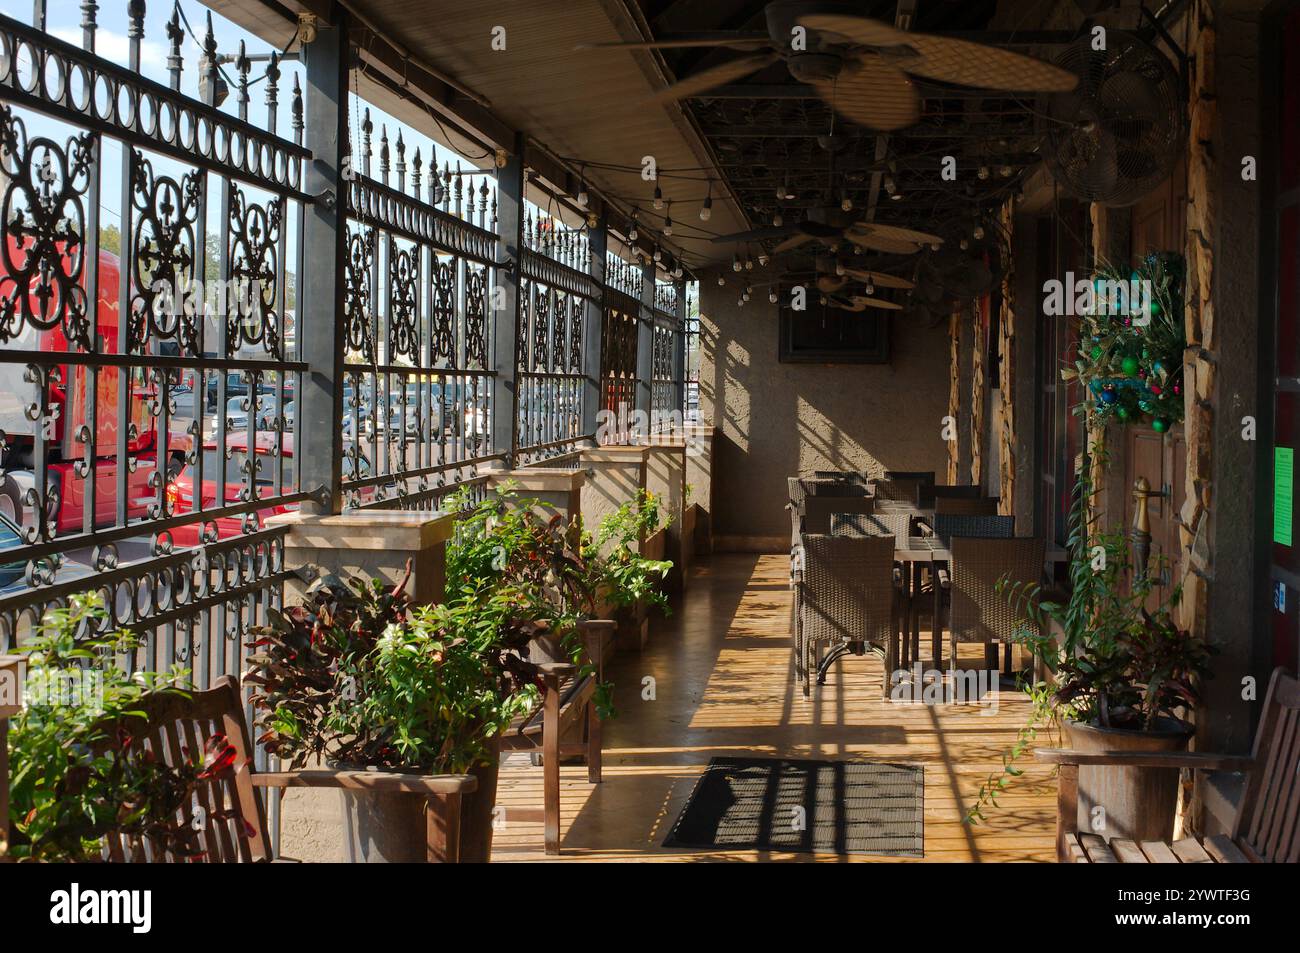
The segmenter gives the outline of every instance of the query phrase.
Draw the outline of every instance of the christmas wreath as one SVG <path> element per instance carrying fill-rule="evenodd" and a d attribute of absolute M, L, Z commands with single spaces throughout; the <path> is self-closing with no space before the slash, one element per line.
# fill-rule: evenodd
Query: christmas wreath
<path fill-rule="evenodd" d="M 1175 253 L 1152 253 L 1126 275 L 1110 265 L 1097 269 L 1082 300 L 1078 357 L 1073 368 L 1063 368 L 1062 375 L 1065 380 L 1079 378 L 1088 394 L 1076 411 L 1103 421 L 1138 422 L 1149 416 L 1153 430 L 1163 433 L 1183 419 L 1182 372 L 1186 343 L 1183 319 L 1183 258 Z"/>

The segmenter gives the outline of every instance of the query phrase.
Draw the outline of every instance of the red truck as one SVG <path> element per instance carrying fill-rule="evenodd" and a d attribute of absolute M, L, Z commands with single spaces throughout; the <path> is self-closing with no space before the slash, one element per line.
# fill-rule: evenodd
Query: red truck
<path fill-rule="evenodd" d="M 0 429 L 6 434 L 0 463 L 0 513 L 19 523 L 25 523 L 27 490 L 36 489 L 34 454 L 37 441 L 43 441 L 47 463 L 47 507 L 60 534 L 83 529 L 87 481 L 73 474 L 74 463 L 83 458 L 84 446 L 75 438 L 87 421 L 92 372 L 84 364 L 58 364 L 58 380 L 51 382 L 45 416 L 35 422 L 26 417 L 25 408 L 39 403 L 38 386 L 25 380 L 26 364 L 0 360 Z M 105 367 L 98 373 L 95 435 L 95 527 L 114 525 L 117 505 L 117 444 L 119 427 L 135 424 L 135 436 L 127 442 L 128 453 L 136 459 L 136 469 L 127 478 L 127 514 L 130 519 L 145 517 L 158 492 L 148 485 L 161 451 L 157 419 L 149 411 L 149 403 L 158 394 L 147 367 L 130 368 L 126 412 L 118 407 L 119 368 Z M 117 298 L 120 276 L 119 257 L 101 250 L 98 265 L 99 298 L 95 312 L 97 344 L 103 354 L 117 352 L 119 312 Z M 68 353 L 69 346 L 61 327 L 43 331 L 28 326 L 5 349 L 35 350 L 47 353 Z M 180 474 L 193 441 L 183 426 L 173 423 L 166 448 L 169 475 Z M 0 294 L 13 295 L 13 283 L 0 274 Z M 22 253 L 10 237 L 10 258 L 19 259 Z M 180 386 L 193 386 L 194 372 L 186 371 Z"/>

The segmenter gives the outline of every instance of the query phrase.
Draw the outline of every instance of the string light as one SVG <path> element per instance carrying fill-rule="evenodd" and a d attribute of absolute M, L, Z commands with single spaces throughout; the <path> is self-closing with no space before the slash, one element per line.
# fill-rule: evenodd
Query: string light
<path fill-rule="evenodd" d="M 673 224 L 671 214 L 671 201 L 669 201 L 667 207 L 667 212 L 664 223 L 663 234 L 666 236 L 671 236 L 673 232 Z"/>
<path fill-rule="evenodd" d="M 720 287 L 725 286 L 725 277 L 719 273 L 717 282 Z"/>
<path fill-rule="evenodd" d="M 783 217 L 780 211 L 776 211 L 773 216 L 772 223 L 773 227 L 783 227 Z"/>
<path fill-rule="evenodd" d="M 589 196 L 585 184 L 585 165 L 580 172 L 579 188 L 576 199 L 579 205 L 585 208 L 589 202 Z"/>
<path fill-rule="evenodd" d="M 653 195 L 653 206 L 656 210 L 664 208 L 664 206 L 662 190 L 660 186 L 656 185 Z"/>
<path fill-rule="evenodd" d="M 627 238 L 631 242 L 635 242 L 639 236 L 637 225 L 637 218 L 638 210 L 635 206 L 631 213 L 630 219 L 631 223 Z"/>
<path fill-rule="evenodd" d="M 772 304 L 776 304 L 778 301 L 778 294 L 776 290 L 772 289 L 769 293 L 769 300 Z"/>
<path fill-rule="evenodd" d="M 711 217 L 712 202 L 711 195 L 711 181 L 710 183 L 706 197 L 700 211 L 699 216 L 702 221 L 708 221 Z"/>
<path fill-rule="evenodd" d="M 742 265 L 739 259 L 738 255 L 733 255 L 733 259 L 732 268 L 734 272 L 740 272 L 742 269 Z"/>

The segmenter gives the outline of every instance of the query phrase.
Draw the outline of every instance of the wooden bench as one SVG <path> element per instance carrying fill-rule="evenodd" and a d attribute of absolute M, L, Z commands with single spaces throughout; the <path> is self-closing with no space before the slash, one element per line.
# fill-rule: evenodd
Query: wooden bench
<path fill-rule="evenodd" d="M 253 767 L 252 749 L 244 716 L 244 704 L 238 681 L 230 675 L 220 677 L 212 689 L 188 694 L 157 694 L 146 698 L 141 708 L 145 718 L 131 717 L 120 723 L 170 764 L 179 763 L 183 747 L 192 754 L 202 752 L 209 736 L 223 733 L 235 750 L 234 768 L 221 776 L 200 782 L 196 792 L 202 827 L 199 838 L 206 862 L 264 862 L 273 859 L 264 806 L 256 788 L 323 787 L 406 792 L 427 797 L 427 847 L 430 861 L 455 862 L 460 858 L 461 799 L 477 788 L 477 778 L 465 775 L 439 775 L 421 776 L 390 772 L 319 770 L 257 773 Z M 107 838 L 108 859 L 115 861 L 179 862 L 144 838 L 116 836 Z M 185 823 L 194 824 L 193 801 L 184 808 Z"/>
<path fill-rule="evenodd" d="M 1237 863 L 1266 862 L 1297 863 L 1300 857 L 1300 682 L 1279 667 L 1272 673 L 1251 757 L 1228 756 L 1197 752 L 1179 753 L 1083 752 L 1059 749 L 1039 749 L 1034 756 L 1040 761 L 1059 765 L 1057 837 L 1058 861 L 1070 863 Z M 1181 768 L 1247 772 L 1247 785 L 1230 835 L 1216 835 L 1202 839 L 1188 838 L 1172 843 L 1114 838 L 1108 842 L 1098 834 L 1077 831 L 1077 781 L 1079 765 Z"/>
<path fill-rule="evenodd" d="M 603 660 L 606 647 L 613 638 L 616 624 L 613 620 L 588 620 L 579 624 L 592 672 L 579 678 L 579 666 L 571 663 L 553 662 L 541 663 L 545 689 L 541 703 L 532 711 L 514 722 L 502 738 L 502 750 L 526 750 L 541 763 L 543 774 L 543 807 L 541 813 L 528 809 L 511 809 L 510 819 L 543 823 L 545 854 L 560 854 L 560 763 L 563 758 L 577 756 L 585 757 L 589 783 L 599 783 L 602 778 L 601 747 L 601 724 L 593 699 L 596 688 L 603 675 Z"/>

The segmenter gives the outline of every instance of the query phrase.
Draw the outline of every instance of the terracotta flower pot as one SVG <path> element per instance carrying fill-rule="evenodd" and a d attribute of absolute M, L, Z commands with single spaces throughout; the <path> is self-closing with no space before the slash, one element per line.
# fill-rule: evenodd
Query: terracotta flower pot
<path fill-rule="evenodd" d="M 1142 840 L 1150 839 L 1167 841 L 1172 838 L 1177 802 L 1179 771 L 1175 769 L 1099 766 L 1080 766 L 1078 778 L 1078 830 L 1095 832 L 1108 840 L 1114 837 Z M 1161 718 L 1153 732 L 1100 727 L 1078 722 L 1066 723 L 1072 749 L 1086 752 L 1185 752 L 1195 730 L 1184 722 L 1170 718 Z"/>

